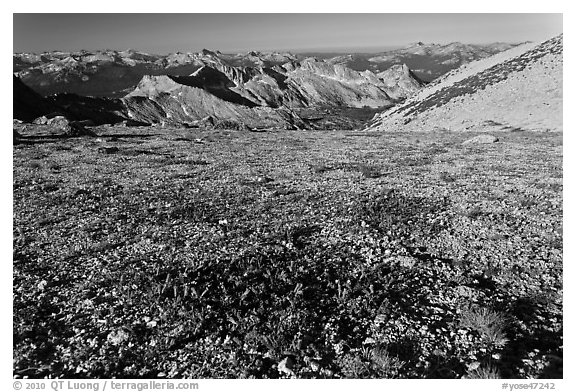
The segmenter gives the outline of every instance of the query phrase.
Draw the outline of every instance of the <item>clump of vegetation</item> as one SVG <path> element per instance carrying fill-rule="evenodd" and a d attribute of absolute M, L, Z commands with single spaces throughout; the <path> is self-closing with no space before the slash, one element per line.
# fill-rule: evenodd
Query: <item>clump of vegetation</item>
<path fill-rule="evenodd" d="M 465 328 L 469 328 L 479 333 L 482 339 L 490 345 L 497 347 L 504 347 L 508 340 L 506 336 L 505 329 L 507 322 L 506 317 L 500 313 L 487 308 L 475 306 L 470 306 L 462 309 L 460 316 L 460 325 Z"/>
<path fill-rule="evenodd" d="M 473 206 L 473 207 L 465 209 L 461 211 L 461 215 L 466 217 L 470 219 L 476 219 L 483 215 L 482 207 L 478 206 Z"/>
<path fill-rule="evenodd" d="M 452 175 L 446 172 L 441 172 L 440 174 L 440 178 L 441 180 L 449 183 L 457 181 L 456 180 L 456 178 Z"/>
<path fill-rule="evenodd" d="M 358 166 L 358 170 L 362 175 L 363 177 L 368 178 L 379 178 L 383 175 L 382 174 L 378 168 L 372 166 L 366 165 L 360 165 Z"/>
<path fill-rule="evenodd" d="M 325 164 L 315 164 L 310 166 L 313 173 L 320 174 L 334 169 L 330 166 Z"/>
<path fill-rule="evenodd" d="M 485 366 L 480 366 L 472 370 L 469 370 L 464 378 L 471 379 L 498 379 L 502 378 L 499 371 L 495 366 L 491 365 Z"/>

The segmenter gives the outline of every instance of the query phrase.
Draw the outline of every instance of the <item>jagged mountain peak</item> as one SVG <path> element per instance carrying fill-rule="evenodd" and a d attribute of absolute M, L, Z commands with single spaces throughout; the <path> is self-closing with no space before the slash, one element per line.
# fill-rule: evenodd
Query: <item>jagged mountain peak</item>
<path fill-rule="evenodd" d="M 405 99 L 411 96 L 420 90 L 425 84 L 422 80 L 418 78 L 406 64 L 397 64 L 384 71 L 377 74 L 376 75 L 387 87 L 392 98 L 399 100 L 400 99 Z"/>
<path fill-rule="evenodd" d="M 199 52 L 204 56 L 211 56 L 215 57 L 218 55 L 215 52 L 204 48 Z"/>

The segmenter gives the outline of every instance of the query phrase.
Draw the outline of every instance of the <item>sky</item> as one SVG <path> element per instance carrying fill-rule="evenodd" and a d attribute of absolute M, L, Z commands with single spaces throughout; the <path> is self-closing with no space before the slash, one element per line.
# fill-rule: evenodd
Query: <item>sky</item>
<path fill-rule="evenodd" d="M 460 14 L 449 13 L 421 14 L 366 13 L 362 14 L 343 13 L 331 14 L 268 14 L 248 13 L 236 14 L 214 13 L 198 14 L 113 14 L 91 13 L 78 14 L 62 13 L 39 14 L 25 13 L 13 13 L 13 52 L 40 52 L 56 50 L 66 51 L 108 49 L 124 50 L 129 48 L 155 54 L 164 54 L 176 52 L 195 52 L 204 48 L 230 53 L 254 50 L 328 51 L 346 50 L 375 51 L 422 41 L 426 43 L 447 43 L 456 41 L 470 43 L 540 41 L 562 33 L 563 28 L 562 14 L 513 14 L 509 13 L 489 14 L 474 13 Z"/>

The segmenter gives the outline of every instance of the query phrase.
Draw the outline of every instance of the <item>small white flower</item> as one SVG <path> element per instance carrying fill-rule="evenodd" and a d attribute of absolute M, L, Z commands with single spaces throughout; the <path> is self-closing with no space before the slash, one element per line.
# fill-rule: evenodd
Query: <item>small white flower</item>
<path fill-rule="evenodd" d="M 44 290 L 48 283 L 46 280 L 44 280 L 40 281 L 37 285 L 37 288 L 42 291 Z"/>
<path fill-rule="evenodd" d="M 286 375 L 291 376 L 295 375 L 295 374 L 292 369 L 294 363 L 292 359 L 288 357 L 285 357 L 278 365 L 278 371 L 282 373 L 285 373 Z"/>

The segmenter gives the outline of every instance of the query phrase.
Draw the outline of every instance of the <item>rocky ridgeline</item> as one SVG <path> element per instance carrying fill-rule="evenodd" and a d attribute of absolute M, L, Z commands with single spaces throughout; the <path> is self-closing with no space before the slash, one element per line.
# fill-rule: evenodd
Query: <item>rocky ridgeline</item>
<path fill-rule="evenodd" d="M 458 42 L 454 42 L 447 44 L 429 44 L 418 42 L 405 47 L 378 54 L 371 56 L 368 60 L 373 69 L 385 70 L 394 65 L 406 63 L 422 80 L 431 81 L 454 69 L 471 62 L 490 57 L 497 53 L 511 49 L 520 44 L 510 43 L 495 43 L 483 45 L 475 44 L 465 44 Z M 349 66 L 353 64 L 347 63 Z"/>
<path fill-rule="evenodd" d="M 429 131 L 439 129 L 461 131 L 465 130 L 480 131 L 501 130 L 520 131 L 524 130 L 555 131 L 562 131 L 562 103 L 563 37 L 561 35 L 540 44 L 527 44 L 499 54 L 491 58 L 469 64 L 454 71 L 417 93 L 400 105 L 375 117 L 367 128 L 373 130 L 385 131 L 404 130 L 418 130 Z"/>
<path fill-rule="evenodd" d="M 155 124 L 184 124 L 190 126 L 197 125 L 199 121 L 212 118 L 212 123 L 220 121 L 227 121 L 231 124 L 237 124 L 234 128 L 268 128 L 273 127 L 294 128 L 304 124 L 298 117 L 293 115 L 287 109 L 256 106 L 244 103 L 240 95 L 233 96 L 233 91 L 223 89 L 222 98 L 204 89 L 192 85 L 179 83 L 167 76 L 153 76 L 144 78 L 135 91 L 122 100 L 126 106 L 129 119 Z M 204 121 L 203 125 L 211 125 Z M 233 102 L 234 98 L 240 102 Z"/>
<path fill-rule="evenodd" d="M 120 98 L 132 90 L 144 75 L 165 75 L 180 76 L 189 75 L 204 66 L 210 66 L 224 72 L 223 67 L 244 68 L 272 68 L 282 73 L 277 67 L 304 60 L 310 56 L 360 72 L 368 70 L 376 74 L 384 71 L 395 65 L 407 64 L 422 80 L 429 81 L 465 63 L 487 57 L 516 45 L 500 43 L 484 45 L 471 45 L 456 43 L 445 45 L 418 43 L 407 47 L 379 53 L 360 53 L 339 55 L 320 53 L 298 54 L 271 52 L 252 52 L 235 54 L 224 54 L 218 51 L 203 50 L 199 52 L 179 52 L 166 55 L 154 55 L 133 50 L 119 51 L 112 50 L 67 52 L 55 51 L 38 54 L 32 53 L 13 53 L 13 72 L 26 84 L 42 95 L 49 95 L 59 93 L 74 93 L 82 95 L 111 97 Z"/>
<path fill-rule="evenodd" d="M 385 82 L 369 71 L 360 73 L 340 65 L 333 65 L 315 59 L 301 62 L 290 62 L 285 66 L 249 68 L 234 67 L 218 62 L 210 66 L 205 66 L 188 76 L 179 77 L 169 76 L 145 76 L 133 91 L 122 100 L 129 109 L 128 114 L 131 119 L 155 123 L 166 121 L 185 123 L 199 120 L 209 116 L 221 121 L 226 120 L 244 124 L 251 128 L 309 128 L 313 125 L 305 121 L 298 113 L 301 109 L 339 107 L 360 109 L 366 107 L 376 109 L 389 106 L 400 98 L 396 87 L 389 87 L 395 96 L 395 101 L 387 92 L 388 86 L 417 83 L 400 79 L 411 78 L 410 74 L 393 75 Z M 318 109 L 314 115 L 322 117 L 324 112 Z"/>
<path fill-rule="evenodd" d="M 111 51 L 49 52 L 40 54 L 26 53 L 17 53 L 13 55 L 13 70 L 16 76 L 33 89 L 43 95 L 62 93 L 74 93 L 83 95 L 119 98 L 130 92 L 144 75 L 161 75 L 186 76 L 205 66 L 209 66 L 221 70 L 227 67 L 237 68 L 238 73 L 242 73 L 239 68 L 246 67 L 270 67 L 296 60 L 296 56 L 286 53 L 270 53 L 250 52 L 246 54 L 228 55 L 204 49 L 197 53 L 175 53 L 164 56 L 144 53 L 132 50 L 122 51 Z"/>

